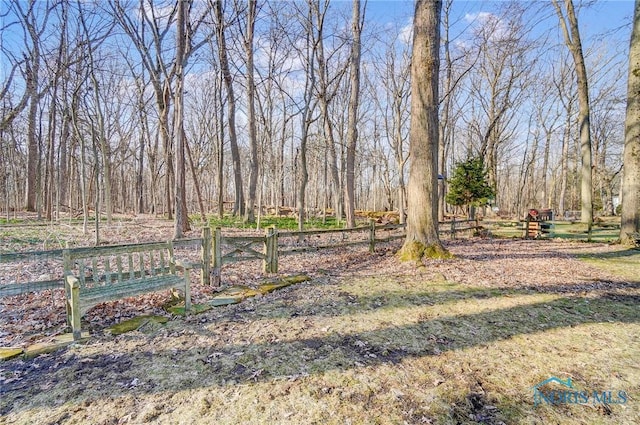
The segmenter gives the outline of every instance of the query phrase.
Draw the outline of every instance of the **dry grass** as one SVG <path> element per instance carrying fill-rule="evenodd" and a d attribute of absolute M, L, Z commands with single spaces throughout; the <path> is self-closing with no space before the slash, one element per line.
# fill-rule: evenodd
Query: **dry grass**
<path fill-rule="evenodd" d="M 456 259 L 430 261 L 423 269 L 397 263 L 392 255 L 371 256 L 362 251 L 343 251 L 315 259 L 323 265 L 310 272 L 313 279 L 261 297 L 118 336 L 97 335 L 87 343 L 29 361 L 11 361 L 0 365 L 0 423 L 21 424 L 91 423 L 226 424 L 248 423 L 255 424 L 500 424 L 606 424 L 639 423 L 640 366 L 640 314 L 638 308 L 640 281 L 596 269 L 571 257 L 576 253 L 615 257 L 611 247 L 550 242 L 473 240 L 448 243 Z M 570 377 L 579 391 L 624 390 L 630 397 L 625 405 L 533 405 L 533 386 L 551 376 Z M 301 271 L 300 260 L 282 264 L 284 273 Z"/>

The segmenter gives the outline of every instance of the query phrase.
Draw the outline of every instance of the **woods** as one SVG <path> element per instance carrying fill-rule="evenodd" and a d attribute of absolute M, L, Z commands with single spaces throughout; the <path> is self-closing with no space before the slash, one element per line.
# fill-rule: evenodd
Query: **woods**
<path fill-rule="evenodd" d="M 640 309 L 640 108 L 640 3 L 597 0 L 503 1 L 426 0 L 403 1 L 257 0 L 13 0 L 0 5 L 0 423 L 70 423 L 459 423 L 640 423 L 635 394 L 640 393 Z"/>
<path fill-rule="evenodd" d="M 581 22 L 597 12 L 598 4 L 565 0 L 546 5 L 503 2 L 482 5 L 444 1 L 436 24 L 443 37 L 431 53 L 442 59 L 439 67 L 411 72 L 416 60 L 412 8 L 392 18 L 385 6 L 375 2 L 312 0 L 289 2 L 211 0 L 207 2 L 131 0 L 91 2 L 25 0 L 2 4 L 0 121 L 0 212 L 7 221 L 21 211 L 31 211 L 46 220 L 83 216 L 87 233 L 89 219 L 124 214 L 154 214 L 175 220 L 175 237 L 188 229 L 190 216 L 231 213 L 253 223 L 266 213 L 296 214 L 301 230 L 306 217 L 331 215 L 353 227 L 358 210 L 395 210 L 410 223 L 415 192 L 408 173 L 421 159 L 422 148 L 410 149 L 410 104 L 415 101 L 417 78 L 433 76 L 436 86 L 433 112 L 438 122 L 431 132 L 430 174 L 444 178 L 430 182 L 439 195 L 432 202 L 435 217 L 454 214 L 454 206 L 445 202 L 455 164 L 481 156 L 495 197 L 483 213 L 520 218 L 529 207 L 552 208 L 560 218 L 567 212 L 580 211 L 585 224 L 597 216 L 615 214 L 617 205 L 636 218 L 625 232 L 638 231 L 637 209 L 638 173 L 623 167 L 623 148 L 633 151 L 633 126 L 627 125 L 625 146 L 625 102 L 627 96 L 624 69 L 634 76 L 629 51 L 629 21 L 584 34 Z M 621 189 L 623 174 L 628 191 Z"/>

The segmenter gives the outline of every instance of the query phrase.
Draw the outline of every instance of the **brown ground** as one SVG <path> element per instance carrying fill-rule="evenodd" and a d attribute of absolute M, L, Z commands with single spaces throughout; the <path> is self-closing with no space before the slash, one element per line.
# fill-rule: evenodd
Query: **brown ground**
<path fill-rule="evenodd" d="M 566 311 L 565 301 L 612 299 L 638 306 L 640 282 L 621 279 L 574 258 L 575 253 L 614 252 L 618 248 L 607 245 L 497 239 L 471 239 L 446 242 L 456 259 L 426 262 L 424 267 L 398 263 L 392 254 L 399 244 L 381 245 L 373 256 L 364 248 L 343 248 L 280 258 L 280 275 L 307 273 L 313 280 L 266 295 L 185 318 L 173 318 L 166 326 L 155 325 L 116 337 L 102 334 L 104 327 L 135 315 L 152 313 L 165 314 L 160 307 L 167 294 L 157 294 L 97 307 L 88 314 L 86 327 L 94 334 L 87 343 L 32 360 L 13 360 L 0 365 L 0 423 L 290 423 L 377 423 L 414 423 L 506 423 L 499 419 L 520 417 L 523 423 L 541 423 L 559 418 L 520 406 L 529 403 L 527 383 L 521 393 L 492 395 L 488 385 L 466 362 L 457 358 L 442 362 L 439 378 L 432 378 L 426 370 L 439 364 L 433 360 L 471 350 L 490 349 L 519 339 L 522 331 L 509 330 L 511 325 L 490 320 L 495 336 L 483 337 L 481 344 L 467 336 L 483 330 L 463 329 L 456 323 L 451 331 L 440 333 L 436 330 L 420 345 L 414 340 L 415 324 L 435 314 L 443 327 L 451 321 L 445 318 L 470 313 L 464 310 L 479 307 L 479 318 L 496 308 L 490 299 L 498 294 L 515 311 L 531 299 L 549 303 L 548 308 Z M 61 292 L 45 293 L 0 299 L 0 346 L 19 346 L 63 332 L 65 319 Z M 223 268 L 223 283 L 253 285 L 264 279 L 257 263 L 243 263 Z M 460 375 L 476 383 L 467 384 L 474 390 L 448 402 L 442 401 L 455 392 L 439 394 Z M 194 303 L 205 303 L 215 290 L 195 284 Z M 412 368 L 423 370 L 425 381 L 403 391 L 402 382 L 423 380 Z M 601 418 L 593 423 L 617 423 L 635 417 L 627 412 L 612 422 Z M 429 294 L 431 285 L 449 288 L 441 300 L 437 292 Z M 580 327 L 584 321 L 565 317 L 563 326 Z M 638 354 L 639 340 L 630 335 L 631 353 Z M 625 319 L 621 321 L 637 326 L 640 315 Z M 442 300 L 445 310 L 429 313 Z M 380 284 L 380 291 L 371 295 L 371 285 Z M 458 373 L 446 370 L 460 361 Z M 541 329 L 554 333 L 555 325 Z M 509 352 L 501 346 L 498 353 Z"/>

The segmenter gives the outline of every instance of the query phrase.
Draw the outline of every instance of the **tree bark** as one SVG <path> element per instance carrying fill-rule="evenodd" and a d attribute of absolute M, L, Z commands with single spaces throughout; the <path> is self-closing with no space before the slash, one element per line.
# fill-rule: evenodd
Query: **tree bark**
<path fill-rule="evenodd" d="M 592 149 L 590 125 L 590 112 L 588 80 L 577 19 L 572 0 L 564 0 L 567 16 L 565 17 L 557 0 L 552 0 L 561 25 L 565 42 L 571 53 L 575 64 L 578 91 L 579 113 L 578 117 L 580 138 L 581 170 L 581 221 L 591 227 L 593 219 L 592 184 Z"/>
<path fill-rule="evenodd" d="M 39 53 L 35 53 L 38 49 L 34 48 L 34 58 L 30 67 L 30 72 L 28 72 L 26 86 L 29 93 L 29 105 L 27 123 L 27 148 L 28 152 L 27 157 L 27 174 L 25 204 L 26 211 L 35 211 L 36 203 L 36 194 L 38 183 L 38 173 L 39 175 L 38 165 L 40 161 L 40 151 L 36 133 L 37 129 L 38 97 L 37 93 L 38 83 Z"/>
<path fill-rule="evenodd" d="M 227 51 L 224 16 L 221 0 L 216 0 L 214 4 L 214 10 L 217 22 L 216 25 L 220 65 L 227 90 L 228 122 L 229 139 L 233 166 L 235 190 L 235 201 L 233 214 L 243 216 L 245 212 L 245 203 L 242 179 L 241 162 L 237 140 L 235 120 L 236 103 Z"/>
<path fill-rule="evenodd" d="M 36 27 L 37 19 L 34 13 L 35 0 L 30 0 L 24 12 L 20 3 L 15 3 L 21 22 L 25 27 L 32 44 L 32 49 L 28 52 L 29 56 L 25 61 L 25 88 L 29 103 L 27 118 L 27 177 L 25 191 L 25 210 L 30 211 L 36 211 L 36 200 L 40 176 L 39 165 L 41 161 L 41 152 L 38 140 L 37 129 L 38 105 L 40 98 L 38 90 L 41 55 L 40 48 L 40 36 L 43 30 Z M 42 24 L 44 29 L 49 12 Z M 28 45 L 26 39 L 24 45 Z M 3 117 L 3 121 L 9 119 Z"/>
<path fill-rule="evenodd" d="M 186 32 L 185 28 L 187 20 L 184 0 L 178 0 L 177 22 L 176 23 L 176 47 L 175 74 L 176 80 L 174 98 L 174 132 L 176 139 L 176 157 L 175 180 L 175 214 L 174 239 L 182 238 L 185 232 L 189 230 L 188 218 L 186 204 L 185 147 L 186 142 L 184 128 L 184 71 Z"/>
<path fill-rule="evenodd" d="M 362 24 L 360 18 L 360 0 L 353 0 L 352 15 L 352 30 L 353 38 L 351 50 L 350 67 L 350 94 L 348 111 L 346 162 L 345 208 L 347 227 L 356 227 L 355 212 L 355 159 L 358 134 L 357 128 L 358 122 L 358 110 L 360 90 L 360 72 L 361 40 Z"/>
<path fill-rule="evenodd" d="M 299 162 L 300 172 L 299 185 L 296 193 L 297 197 L 296 201 L 298 224 L 298 231 L 304 231 L 306 193 L 308 178 L 307 155 L 307 146 L 309 131 L 312 121 L 312 114 L 313 110 L 312 103 L 316 82 L 315 77 L 315 60 L 317 44 L 313 34 L 314 29 L 312 19 L 311 4 L 309 4 L 309 9 L 306 21 L 306 27 L 305 64 L 306 72 L 303 104 L 301 110 L 301 129 L 299 153 Z"/>
<path fill-rule="evenodd" d="M 631 243 L 631 233 L 640 233 L 640 0 L 636 0 L 634 11 L 633 27 L 631 36 L 629 58 L 628 89 L 625 129 L 625 141 L 623 159 L 624 167 L 622 185 L 622 212 L 620 238 L 623 243 Z"/>
<path fill-rule="evenodd" d="M 256 202 L 256 192 L 259 174 L 258 145 L 256 130 L 255 91 L 256 93 L 254 73 L 254 31 L 256 15 L 257 0 L 248 0 L 247 25 L 247 33 L 245 42 L 245 46 L 247 63 L 247 91 L 248 113 L 248 122 L 250 153 L 250 163 L 249 186 L 247 203 L 245 215 L 245 222 L 251 223 L 255 222 L 255 217 L 254 206 Z"/>
<path fill-rule="evenodd" d="M 327 64 L 324 51 L 323 32 L 326 9 L 321 10 L 318 6 L 316 11 L 317 29 L 317 36 L 318 40 L 316 49 L 318 81 L 318 101 L 322 117 L 325 142 L 328 149 L 328 157 L 331 179 L 331 186 L 334 214 L 337 222 L 340 222 L 342 218 L 342 198 L 340 194 L 342 190 L 336 145 L 333 126 L 329 110 L 329 106 L 336 93 L 337 88 L 330 91 Z M 340 71 L 332 83 L 338 86 L 344 72 Z"/>
<path fill-rule="evenodd" d="M 424 257 L 437 257 L 441 258 L 450 256 L 439 241 L 437 210 L 437 172 L 439 137 L 438 112 L 438 87 L 441 1 L 417 0 L 413 26 L 413 53 L 411 67 L 411 114 L 410 137 L 410 156 L 411 160 L 408 190 L 407 236 L 404 244 L 399 253 L 399 259 L 419 261 Z"/>

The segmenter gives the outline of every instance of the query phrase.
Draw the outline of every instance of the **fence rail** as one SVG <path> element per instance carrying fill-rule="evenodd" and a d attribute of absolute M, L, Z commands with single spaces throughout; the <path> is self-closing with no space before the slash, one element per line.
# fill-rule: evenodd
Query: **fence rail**
<path fill-rule="evenodd" d="M 297 231 L 279 231 L 274 227 L 267 228 L 263 236 L 237 236 L 223 235 L 220 227 L 213 230 L 207 227 L 203 228 L 201 237 L 173 240 L 174 247 L 182 249 L 198 247 L 201 251 L 200 263 L 193 263 L 193 267 L 201 269 L 201 283 L 206 285 L 211 284 L 220 285 L 221 269 L 224 264 L 252 260 L 262 260 L 264 273 L 276 273 L 278 269 L 278 258 L 282 256 L 334 248 L 368 244 L 369 252 L 374 252 L 376 244 L 404 238 L 406 234 L 391 234 L 391 232 L 405 229 L 405 224 L 395 224 L 377 225 L 372 221 L 370 225 L 353 228 Z M 51 289 L 64 288 L 64 278 L 60 276 L 52 279 L 14 283 L 0 284 L 0 298 Z M 63 249 L 23 252 L 0 254 L 0 265 L 14 263 L 20 261 L 55 261 L 62 264 Z M 454 220 L 450 222 L 440 223 L 440 232 L 455 238 L 458 232 L 474 230 L 480 227 L 477 220 Z M 342 241 L 332 241 L 314 245 L 310 244 L 308 237 L 324 235 L 342 234 Z M 134 251 L 140 246 L 149 244 L 149 242 L 115 245 L 111 246 L 123 252 Z M 288 245 L 278 242 L 287 238 L 296 238 L 300 244 Z M 70 252 L 85 252 L 94 249 L 90 247 L 70 248 Z M 347 238 L 354 234 L 363 234 L 362 239 L 354 241 Z M 301 245 L 300 241 L 307 241 L 307 245 Z"/>

